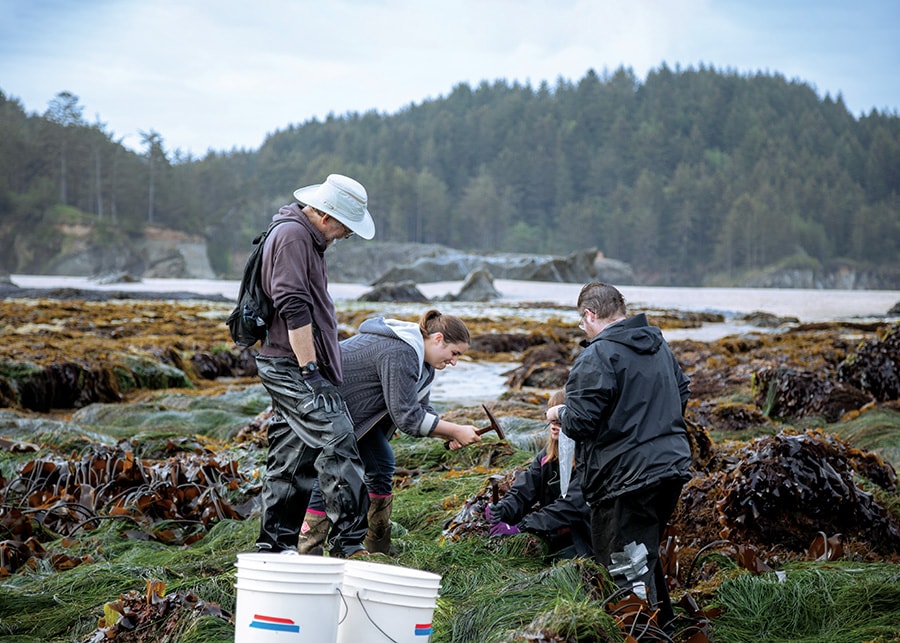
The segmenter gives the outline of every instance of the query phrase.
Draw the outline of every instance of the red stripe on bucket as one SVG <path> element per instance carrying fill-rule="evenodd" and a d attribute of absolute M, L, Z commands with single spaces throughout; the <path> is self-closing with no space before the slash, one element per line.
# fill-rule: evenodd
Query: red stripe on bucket
<path fill-rule="evenodd" d="M 299 633 L 300 627 L 292 619 L 255 614 L 249 626 L 252 628 L 288 632 Z"/>
<path fill-rule="evenodd" d="M 432 623 L 426 624 L 416 624 L 414 634 L 417 636 L 430 636 L 433 632 Z"/>
<path fill-rule="evenodd" d="M 289 624 L 293 624 L 296 622 L 291 619 L 287 618 L 267 616 L 263 615 L 255 614 L 254 618 L 262 621 L 266 621 L 280 623 Z"/>

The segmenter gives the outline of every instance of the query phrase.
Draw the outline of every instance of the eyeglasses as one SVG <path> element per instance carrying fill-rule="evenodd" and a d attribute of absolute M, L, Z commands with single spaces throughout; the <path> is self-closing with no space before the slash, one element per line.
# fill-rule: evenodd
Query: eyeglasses
<path fill-rule="evenodd" d="M 578 327 L 578 328 L 583 331 L 587 331 L 585 326 L 586 318 L 585 320 L 586 315 L 589 311 L 589 309 L 585 308 L 581 314 L 580 317 L 580 321 Z"/>
<path fill-rule="evenodd" d="M 329 215 L 331 219 L 337 222 L 341 227 L 343 232 L 338 238 L 343 240 L 348 239 L 354 236 L 356 234 L 351 229 L 335 217 L 333 215 Z M 320 218 L 325 216 L 327 214 L 318 209 L 313 208 Z"/>
<path fill-rule="evenodd" d="M 354 236 L 355 234 L 352 230 L 342 223 L 339 222 L 344 230 L 344 234 L 340 237 L 345 240 L 350 238 Z"/>

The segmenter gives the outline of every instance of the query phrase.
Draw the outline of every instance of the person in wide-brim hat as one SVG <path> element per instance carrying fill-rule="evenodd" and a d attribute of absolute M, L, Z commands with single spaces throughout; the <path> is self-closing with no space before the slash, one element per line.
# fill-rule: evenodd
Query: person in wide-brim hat
<path fill-rule="evenodd" d="M 367 192 L 363 185 L 351 178 L 338 174 L 330 174 L 323 183 L 307 186 L 294 191 L 293 195 L 298 202 L 312 207 L 338 220 L 354 233 L 367 240 L 372 239 L 375 233 L 374 222 L 367 208 Z"/>
<path fill-rule="evenodd" d="M 375 236 L 374 222 L 367 209 L 367 191 L 358 181 L 333 173 L 323 183 L 294 190 L 295 201 L 282 206 L 273 216 L 262 247 L 258 281 L 265 295 L 271 299 L 274 312 L 256 357 L 257 373 L 272 401 L 272 417 L 267 430 L 266 471 L 260 491 L 260 529 L 255 548 L 262 553 L 297 555 L 301 526 L 318 472 L 328 471 L 319 484 L 332 525 L 328 554 L 345 558 L 364 554 L 370 502 L 365 481 L 365 466 L 360 457 L 352 420 L 338 388 L 343 380 L 337 313 L 328 289 L 326 250 L 338 241 L 356 234 L 368 240 Z"/>

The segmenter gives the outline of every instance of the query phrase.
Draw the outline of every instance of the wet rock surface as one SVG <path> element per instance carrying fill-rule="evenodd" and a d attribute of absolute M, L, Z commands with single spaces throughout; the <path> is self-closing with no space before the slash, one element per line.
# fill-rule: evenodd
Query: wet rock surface
<path fill-rule="evenodd" d="M 361 295 L 358 300 L 364 302 L 415 302 L 428 303 L 428 298 L 421 292 L 413 281 L 404 281 L 400 282 L 390 282 L 379 284 L 367 292 Z"/>
<path fill-rule="evenodd" d="M 462 286 L 457 294 L 448 299 L 455 301 L 465 301 L 484 302 L 499 299 L 502 295 L 494 286 L 492 275 L 487 270 L 481 269 L 473 271 L 467 275 Z"/>

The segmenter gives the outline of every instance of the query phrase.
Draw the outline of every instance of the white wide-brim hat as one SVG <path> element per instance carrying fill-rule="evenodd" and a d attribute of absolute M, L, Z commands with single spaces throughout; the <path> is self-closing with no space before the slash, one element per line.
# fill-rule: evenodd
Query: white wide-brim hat
<path fill-rule="evenodd" d="M 299 203 L 311 206 L 337 219 L 356 234 L 365 239 L 373 239 L 375 232 L 374 222 L 367 208 L 367 192 L 363 185 L 351 178 L 337 174 L 330 174 L 324 183 L 308 186 L 295 190 L 293 194 Z"/>

